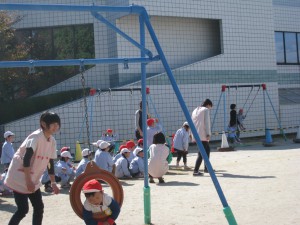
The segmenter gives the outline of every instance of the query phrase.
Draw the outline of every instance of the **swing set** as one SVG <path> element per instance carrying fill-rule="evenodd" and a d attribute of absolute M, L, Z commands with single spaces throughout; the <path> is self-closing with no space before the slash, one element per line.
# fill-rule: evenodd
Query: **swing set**
<path fill-rule="evenodd" d="M 0 10 L 40 11 L 58 11 L 63 12 L 67 11 L 80 12 L 89 12 L 94 18 L 103 23 L 128 41 L 140 50 L 140 56 L 135 58 L 113 58 L 91 59 L 52 60 L 26 61 L 4 61 L 0 62 L 0 68 L 6 68 L 27 67 L 31 69 L 35 67 L 48 66 L 55 66 L 76 65 L 83 69 L 85 65 L 104 64 L 116 64 L 123 63 L 125 68 L 131 63 L 141 63 L 141 69 L 142 103 L 142 115 L 144 136 L 147 136 L 146 123 L 146 67 L 149 62 L 161 61 L 183 112 L 193 134 L 209 173 L 223 207 L 223 211 L 227 220 L 230 225 L 236 225 L 237 223 L 223 192 L 197 132 L 196 128 L 193 123 L 189 112 L 164 53 L 152 26 L 149 16 L 145 8 L 137 5 L 123 6 L 109 6 L 87 5 L 31 4 L 15 4 L 0 4 Z M 123 191 L 122 187 L 113 174 L 108 174 L 96 168 L 96 170 L 91 169 L 87 169 L 84 175 L 78 177 L 75 182 L 70 191 L 70 198 L 71 204 L 78 216 L 82 217 L 82 203 L 79 199 L 80 191 L 87 180 L 94 179 L 99 179 L 108 183 L 113 190 L 113 196 L 121 206 L 123 202 Z M 138 15 L 140 36 L 140 44 L 130 37 L 109 21 L 102 16 L 99 12 L 110 12 L 132 14 Z M 150 187 L 148 181 L 148 158 L 146 153 L 144 159 L 145 176 L 144 177 L 144 224 L 151 224 Z M 145 28 L 147 28 L 148 33 L 153 42 L 155 49 L 159 55 L 153 56 L 152 52 L 145 47 L 145 43 L 146 35 Z M 87 110 L 87 101 L 85 101 L 85 116 L 87 130 L 89 125 Z M 144 139 L 144 145 L 147 146 L 147 139 Z M 88 168 L 95 166 L 91 165 Z"/>
<path fill-rule="evenodd" d="M 233 101 L 237 104 L 238 102 L 238 89 L 251 88 L 243 105 L 242 109 L 246 108 L 244 116 L 246 117 L 248 115 L 249 111 L 253 109 L 253 104 L 262 89 L 263 99 L 264 123 L 264 129 L 247 130 L 239 131 L 238 129 L 234 131 L 235 133 L 240 132 L 254 132 L 262 130 L 265 130 L 266 140 L 264 143 L 265 146 L 272 146 L 272 140 L 271 136 L 270 131 L 271 130 L 268 125 L 268 121 L 266 103 L 266 96 L 270 106 L 271 104 L 272 111 L 277 121 L 278 126 L 275 130 L 279 129 L 285 141 L 287 140 L 283 129 L 280 121 L 278 117 L 271 99 L 269 93 L 268 93 L 266 84 L 254 84 L 252 85 L 222 85 L 221 89 L 221 93 L 218 101 L 215 114 L 213 120 L 211 129 L 213 129 L 222 99 L 223 99 L 223 124 L 224 132 L 212 132 L 217 135 L 223 133 L 230 133 L 230 131 L 227 131 L 229 126 L 227 122 L 227 106 L 228 106 L 226 98 L 226 89 L 228 96 L 228 102 L 230 103 Z M 235 100 L 230 100 L 230 94 L 233 89 L 235 92 Z M 247 105 L 248 101 L 250 101 L 249 107 Z"/>

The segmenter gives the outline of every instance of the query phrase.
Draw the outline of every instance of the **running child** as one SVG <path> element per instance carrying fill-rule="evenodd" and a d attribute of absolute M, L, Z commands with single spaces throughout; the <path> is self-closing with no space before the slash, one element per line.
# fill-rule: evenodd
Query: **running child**
<path fill-rule="evenodd" d="M 60 129 L 61 122 L 59 116 L 55 113 L 46 111 L 40 116 L 40 128 L 29 135 L 21 145 L 15 154 L 12 160 L 4 184 L 14 191 L 14 196 L 17 207 L 17 211 L 15 212 L 10 220 L 9 224 L 19 224 L 21 220 L 25 217 L 29 209 L 28 200 L 29 198 L 33 208 L 33 213 L 32 224 L 42 224 L 44 210 L 44 206 L 40 189 L 42 185 L 40 181 L 43 173 L 46 168 L 48 168 L 48 172 L 51 180 L 51 186 L 55 194 L 59 194 L 59 189 L 56 184 L 54 174 L 54 160 L 56 157 L 56 141 L 52 135 Z"/>

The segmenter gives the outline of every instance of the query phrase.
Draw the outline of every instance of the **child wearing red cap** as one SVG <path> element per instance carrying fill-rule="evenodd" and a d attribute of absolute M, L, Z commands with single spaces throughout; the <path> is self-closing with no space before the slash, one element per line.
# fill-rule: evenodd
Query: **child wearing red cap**
<path fill-rule="evenodd" d="M 136 156 L 138 152 L 142 149 L 143 151 L 143 139 L 139 139 L 138 142 L 137 146 L 134 151 L 133 153 L 135 157 Z"/>
<path fill-rule="evenodd" d="M 113 151 L 115 148 L 115 141 L 119 140 L 118 139 L 118 134 L 114 133 L 114 131 L 110 128 L 105 131 L 107 132 L 103 134 L 101 138 L 101 140 L 105 141 L 109 143 L 110 143 L 110 147 L 109 152 Z"/>
<path fill-rule="evenodd" d="M 86 199 L 83 205 L 83 218 L 85 222 L 86 225 L 116 225 L 115 221 L 117 218 L 120 212 L 120 207 L 118 203 L 110 196 L 103 191 L 102 186 L 99 181 L 95 180 L 97 179 L 92 179 L 84 184 L 82 191 L 85 195 Z M 106 221 L 99 221 L 93 218 L 93 213 L 102 213 L 106 215 L 107 217 Z"/>
<path fill-rule="evenodd" d="M 122 156 L 121 151 L 122 149 L 126 148 L 126 145 L 120 145 L 119 150 L 116 155 L 115 155 L 113 159 L 113 160 L 115 164 L 117 160 Z"/>
<path fill-rule="evenodd" d="M 135 156 L 133 152 L 136 146 L 134 142 L 132 141 L 128 141 L 126 144 L 126 148 L 130 151 L 130 155 L 128 159 L 129 163 L 133 160 Z"/>
<path fill-rule="evenodd" d="M 153 142 L 153 138 L 155 134 L 160 132 L 162 131 L 162 127 L 161 126 L 158 122 L 158 119 L 152 118 L 148 119 L 147 122 L 147 150 L 149 147 Z"/>

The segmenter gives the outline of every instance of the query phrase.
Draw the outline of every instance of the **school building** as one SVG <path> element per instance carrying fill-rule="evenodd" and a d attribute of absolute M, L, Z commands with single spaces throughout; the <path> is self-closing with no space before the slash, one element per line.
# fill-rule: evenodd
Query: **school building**
<path fill-rule="evenodd" d="M 300 0 L 269 0 L 257 1 L 224 0 L 220 1 L 204 0 L 199 1 L 191 0 L 137 0 L 133 1 L 117 0 L 108 1 L 94 0 L 49 0 L 41 2 L 40 0 L 1 0 L 0 3 L 29 3 L 91 5 L 121 5 L 126 6 L 134 4 L 144 6 L 148 13 L 153 27 L 190 112 L 206 98 L 210 98 L 214 104 L 211 115 L 215 123 L 213 130 L 218 133 L 224 130 L 229 118 L 229 104 L 234 103 L 248 113 L 244 124 L 248 130 L 262 129 L 262 131 L 247 133 L 243 136 L 253 136 L 264 135 L 265 124 L 276 133 L 279 126 L 284 128 L 289 127 L 286 132 L 296 132 L 300 123 Z M 22 20 L 16 25 L 16 29 L 27 30 L 33 33 L 48 29 L 55 33 L 55 29 L 71 28 L 82 25 L 91 27 L 94 37 L 94 58 L 123 58 L 140 56 L 140 50 L 88 13 L 84 12 L 64 12 L 22 11 Z M 92 141 L 96 141 L 100 131 L 113 126 L 124 139 L 133 138 L 134 122 L 134 113 L 138 108 L 140 94 L 125 93 L 113 94 L 95 96 L 93 103 L 90 98 L 89 115 L 93 125 Z M 147 64 L 147 84 L 150 88 L 152 108 L 149 104 L 150 113 L 155 116 L 159 116 L 168 134 L 175 132 L 185 120 L 161 62 Z M 122 65 L 98 64 L 84 72 L 86 87 L 99 89 L 133 87 L 140 87 L 140 64 Z M 65 125 L 57 138 L 61 145 L 69 145 L 77 140 L 71 131 L 77 132 L 76 137 L 80 136 L 84 124 L 82 99 L 53 109 L 60 114 Z M 139 21 L 136 15 L 112 13 L 99 13 L 106 19 L 135 40 L 139 42 Z M 81 88 L 80 74 L 78 74 L 39 93 L 41 95 Z M 37 121 L 38 115 L 33 116 L 5 125 L 17 134 L 20 123 L 27 127 Z M 156 56 L 157 52 L 148 33 L 146 31 L 146 47 Z M 221 85 L 234 86 L 245 85 L 249 87 L 225 89 L 225 108 L 221 89 Z M 265 97 L 265 102 L 262 88 L 250 87 L 250 85 L 266 84 L 269 98 Z M 20 131 L 22 137 L 26 137 L 28 133 Z M 220 134 L 214 139 L 221 139 Z"/>

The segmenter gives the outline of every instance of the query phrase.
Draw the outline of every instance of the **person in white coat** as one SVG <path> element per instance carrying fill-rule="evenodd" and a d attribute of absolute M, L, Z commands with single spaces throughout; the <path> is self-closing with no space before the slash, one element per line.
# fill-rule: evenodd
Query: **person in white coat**
<path fill-rule="evenodd" d="M 161 132 L 154 134 L 153 140 L 153 144 L 149 147 L 149 159 L 148 163 L 149 181 L 151 183 L 155 183 L 153 178 L 158 178 L 160 184 L 161 183 L 165 183 L 163 177 L 167 172 L 169 167 L 168 168 L 168 163 L 167 158 L 169 154 L 169 149 L 165 144 L 166 140 L 164 134 Z"/>
<path fill-rule="evenodd" d="M 206 99 L 202 104 L 195 109 L 194 110 L 191 117 L 194 124 L 200 137 L 200 138 L 205 150 L 208 157 L 209 159 L 210 154 L 210 150 L 209 141 L 211 137 L 211 133 L 210 114 L 210 109 L 212 108 L 213 104 L 210 99 Z M 196 161 L 193 175 L 196 176 L 203 175 L 203 173 L 199 173 L 199 169 L 203 159 L 202 156 L 198 150 L 198 156 Z M 208 173 L 206 166 L 205 167 L 204 172 Z M 193 135 L 192 139 L 195 143 L 195 139 Z"/>

